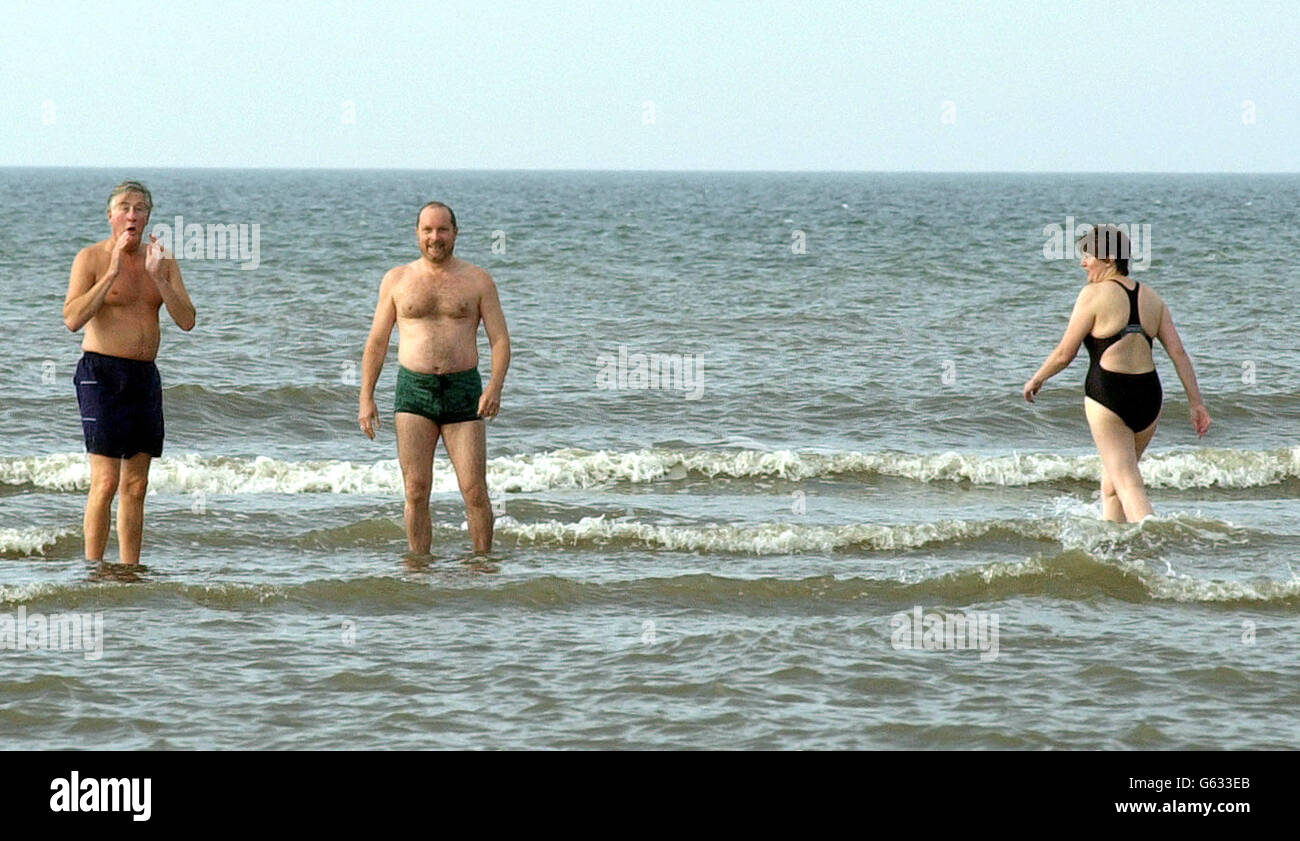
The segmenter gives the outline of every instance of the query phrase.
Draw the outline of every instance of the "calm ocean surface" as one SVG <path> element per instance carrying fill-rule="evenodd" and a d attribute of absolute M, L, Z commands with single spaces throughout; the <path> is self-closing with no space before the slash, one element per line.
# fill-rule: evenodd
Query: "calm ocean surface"
<path fill-rule="evenodd" d="M 1300 440 L 1300 350 L 1294 340 L 1300 176 L 946 175 L 0 169 L 0 330 L 0 748 L 1300 748 Z M 111 186 L 138 177 L 155 193 L 153 224 L 246 225 L 257 261 L 201 256 L 180 261 L 199 319 L 191 334 L 165 321 L 160 357 L 168 440 L 151 473 L 142 574 L 125 582 L 83 562 L 81 524 L 88 474 L 71 377 L 81 342 L 59 315 L 74 254 L 108 233 L 103 207 Z M 359 358 L 384 270 L 415 258 L 414 212 L 431 197 L 451 203 L 462 225 L 456 253 L 493 273 L 509 323 L 514 354 L 499 418 L 488 426 L 489 485 L 499 513 L 493 556 L 471 561 L 461 499 L 442 449 L 435 462 L 434 561 L 407 559 L 392 422 L 397 336 L 377 391 L 384 425 L 372 443 L 356 427 Z M 1166 399 L 1160 430 L 1141 465 L 1159 518 L 1134 526 L 1099 521 L 1098 462 L 1081 408 L 1086 351 L 1029 406 L 1019 390 L 1059 339 L 1084 276 L 1075 259 L 1046 259 L 1044 227 L 1096 220 L 1149 225 L 1149 269 L 1133 274 L 1165 296 L 1194 362 L 1215 425 L 1198 441 L 1172 363 L 1156 348 Z M 18 646 L 13 624 L 41 615 L 102 614 L 102 653 Z M 985 632 L 983 650 L 919 633 L 935 617 L 963 617 Z M 665 353 L 686 377 L 650 389 L 641 363 Z"/>

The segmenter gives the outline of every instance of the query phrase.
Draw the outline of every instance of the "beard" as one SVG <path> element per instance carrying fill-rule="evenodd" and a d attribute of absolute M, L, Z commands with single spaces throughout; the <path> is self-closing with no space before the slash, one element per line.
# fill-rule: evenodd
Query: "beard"
<path fill-rule="evenodd" d="M 435 261 L 440 261 L 451 257 L 454 251 L 454 244 L 443 246 L 436 243 L 425 248 L 425 256 L 429 259 Z"/>

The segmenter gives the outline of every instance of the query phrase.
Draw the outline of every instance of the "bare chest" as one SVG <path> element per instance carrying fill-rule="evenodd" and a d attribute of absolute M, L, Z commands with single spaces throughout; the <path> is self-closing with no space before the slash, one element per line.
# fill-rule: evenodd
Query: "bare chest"
<path fill-rule="evenodd" d="M 156 285 L 145 273 L 142 269 L 127 269 L 123 268 L 114 282 L 105 299 L 105 306 L 131 308 L 138 307 L 152 307 L 156 309 L 161 305 L 162 299 Z"/>
<path fill-rule="evenodd" d="M 478 314 L 476 297 L 468 284 L 458 283 L 433 283 L 423 279 L 405 280 L 395 292 L 394 301 L 399 319 L 476 320 Z"/>

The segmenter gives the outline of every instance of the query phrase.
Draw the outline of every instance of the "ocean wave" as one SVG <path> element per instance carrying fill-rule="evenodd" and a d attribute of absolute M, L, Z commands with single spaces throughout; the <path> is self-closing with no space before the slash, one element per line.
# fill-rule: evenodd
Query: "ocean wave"
<path fill-rule="evenodd" d="M 497 529 L 499 538 L 513 540 L 515 544 L 588 547 L 628 547 L 717 554 L 773 555 L 862 551 L 889 552 L 922 549 L 968 548 L 1010 542 L 1047 542 L 1107 559 L 1153 558 L 1172 549 L 1203 549 L 1260 542 L 1270 535 L 1222 521 L 1186 514 L 1176 514 L 1135 524 L 1115 524 L 1100 520 L 1089 506 L 1072 505 L 1073 511 L 1040 517 L 973 520 L 952 519 L 910 524 L 805 525 L 793 523 L 680 525 L 649 523 L 603 516 L 585 517 L 576 522 L 553 521 L 536 523 L 499 522 Z"/>
<path fill-rule="evenodd" d="M 401 493 L 400 469 L 395 459 L 365 465 L 342 460 L 286 461 L 266 457 L 244 458 L 188 454 L 180 456 L 165 456 L 152 462 L 150 473 L 150 492 L 228 494 L 308 493 L 385 494 Z M 61 453 L 48 455 L 0 458 L 0 484 L 25 485 L 60 491 L 86 491 L 89 486 L 89 465 L 84 453 Z M 442 475 L 439 490 L 455 490 L 454 476 Z"/>
<path fill-rule="evenodd" d="M 777 555 L 878 553 L 983 549 L 1017 554 L 1036 550 L 1034 544 L 1081 550 L 1098 559 L 1158 559 L 1168 553 L 1216 552 L 1232 546 L 1260 546 L 1279 539 L 1279 535 L 1189 513 L 1153 517 L 1139 524 L 1115 524 L 1100 520 L 1095 506 L 1067 498 L 1058 499 L 1054 512 L 1020 518 L 954 519 L 907 523 L 866 523 L 831 525 L 798 522 L 732 523 L 646 521 L 630 516 L 604 514 L 574 518 L 522 521 L 507 515 L 497 517 L 495 532 L 500 545 L 613 550 L 685 552 L 707 555 Z M 181 530 L 159 538 L 162 551 L 174 546 L 265 547 L 277 543 L 305 550 L 331 552 L 404 543 L 405 533 L 400 517 L 373 517 L 274 538 L 250 533 L 247 524 L 199 524 L 199 531 Z M 0 530 L 0 557 L 44 557 L 69 559 L 81 553 L 77 531 L 33 528 Z M 433 524 L 442 540 L 463 540 L 466 524 L 457 518 Z"/>
<path fill-rule="evenodd" d="M 1037 521 L 972 521 L 952 520 L 904 525 L 868 524 L 826 526 L 773 523 L 754 525 L 667 525 L 608 518 L 602 515 L 571 522 L 556 521 L 499 525 L 497 532 L 501 539 L 511 539 L 519 544 L 586 547 L 630 547 L 714 554 L 750 554 L 759 555 L 845 552 L 850 550 L 895 551 L 949 545 L 976 538 L 1001 536 L 1049 539 L 1053 528 Z"/>
<path fill-rule="evenodd" d="M 42 556 L 52 553 L 61 542 L 66 543 L 72 533 L 69 529 L 46 528 L 8 528 L 0 527 L 0 558 L 8 558 Z"/>
<path fill-rule="evenodd" d="M 845 452 L 831 453 L 787 450 L 751 450 L 731 451 L 652 449 L 625 451 L 562 449 L 550 452 L 500 457 L 488 460 L 488 484 L 493 493 L 525 493 L 559 489 L 585 489 L 621 483 L 639 484 L 697 479 L 753 479 L 799 481 L 838 477 L 896 477 L 923 483 L 954 482 L 1006 487 L 1065 482 L 1098 483 L 1101 475 L 1098 456 L 1025 453 L 995 455 L 964 453 Z M 396 458 L 367 464 L 343 460 L 285 461 L 266 457 L 244 458 L 188 454 L 155 460 L 149 481 L 154 491 L 215 494 L 282 493 L 398 494 L 403 485 Z M 1300 478 L 1300 446 L 1267 450 L 1203 449 L 1151 453 L 1140 464 L 1147 487 L 1181 489 L 1217 487 L 1239 489 L 1273 485 Z M 60 491 L 86 490 L 90 471 L 83 453 L 0 457 L 0 485 L 26 485 Z M 443 459 L 434 473 L 435 492 L 455 492 L 456 480 Z"/>
<path fill-rule="evenodd" d="M 621 549 L 696 553 L 710 555 L 773 555 L 879 553 L 951 549 L 1032 550 L 1035 543 L 1083 552 L 1102 560 L 1157 560 L 1169 551 L 1190 552 L 1216 551 L 1231 546 L 1260 545 L 1278 535 L 1195 514 L 1178 513 L 1133 524 L 1116 524 L 1100 520 L 1095 506 L 1062 497 L 1050 512 L 1026 518 L 948 519 L 929 522 L 825 525 L 785 522 L 748 524 L 647 522 L 628 516 L 594 515 L 572 520 L 520 521 L 510 516 L 497 517 L 495 533 L 500 545 L 590 549 Z M 372 518 L 337 526 L 314 529 L 291 539 L 294 546 L 329 551 L 403 540 L 405 534 L 399 518 Z M 455 540 L 467 524 L 443 523 L 434 524 L 442 539 Z"/>
<path fill-rule="evenodd" d="M 1099 595 L 1131 602 L 1149 601 L 1252 606 L 1300 607 L 1300 578 L 1281 580 L 1259 578 L 1251 581 L 1210 579 L 1155 568 L 1140 562 L 1100 560 L 1079 549 L 1068 549 L 1062 552 L 1015 562 L 990 563 L 971 569 L 925 577 L 915 582 L 899 582 L 896 595 L 961 604 L 1026 596 L 1087 600 Z"/>
<path fill-rule="evenodd" d="M 769 610 L 778 604 L 793 606 L 840 604 L 860 612 L 865 601 L 883 617 L 912 605 L 955 607 L 1029 597 L 1043 597 L 1085 601 L 1104 596 L 1132 603 L 1173 602 L 1235 607 L 1295 609 L 1300 606 L 1300 579 L 1280 580 L 1226 581 L 1163 574 L 1131 565 L 1101 562 L 1075 550 L 1013 563 L 996 563 L 908 581 L 900 578 L 822 575 L 797 578 L 764 577 L 748 578 L 704 573 L 599 582 L 549 575 L 522 580 L 502 579 L 449 564 L 407 578 L 370 576 L 347 579 L 321 579 L 292 584 L 196 583 L 145 579 L 132 584 L 38 583 L 0 586 L 0 608 L 50 612 L 185 603 L 217 610 L 291 612 L 321 615 L 322 632 L 343 627 L 334 617 L 445 608 L 496 608 L 563 609 L 588 606 L 618 606 L 631 610 L 666 607 Z M 1013 632 L 1015 616 L 1003 613 L 1004 633 Z M 359 637 L 365 633 L 364 620 L 354 626 Z"/>

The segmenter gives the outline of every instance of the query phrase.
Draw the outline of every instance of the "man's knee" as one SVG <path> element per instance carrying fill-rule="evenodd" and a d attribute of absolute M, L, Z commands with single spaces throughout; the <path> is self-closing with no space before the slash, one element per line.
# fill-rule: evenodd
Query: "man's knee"
<path fill-rule="evenodd" d="M 431 478 L 405 478 L 404 483 L 405 498 L 407 503 L 417 505 L 428 504 L 431 492 Z"/>
<path fill-rule="evenodd" d="M 460 490 L 467 505 L 473 507 L 491 507 L 486 483 L 475 479 L 467 482 L 460 483 Z"/>
<path fill-rule="evenodd" d="M 122 499 L 133 501 L 141 501 L 146 497 L 148 486 L 148 475 L 143 476 L 128 476 L 122 479 L 119 486 L 120 493 Z"/>
<path fill-rule="evenodd" d="M 119 475 L 115 472 L 105 471 L 97 475 L 92 476 L 90 484 L 89 493 L 92 498 L 100 501 L 109 500 L 117 493 L 119 486 Z"/>

